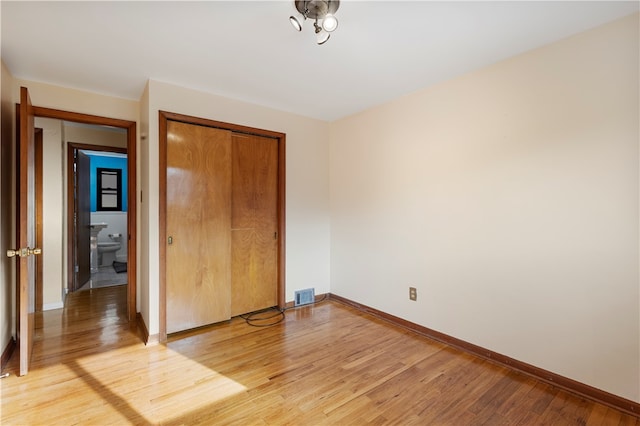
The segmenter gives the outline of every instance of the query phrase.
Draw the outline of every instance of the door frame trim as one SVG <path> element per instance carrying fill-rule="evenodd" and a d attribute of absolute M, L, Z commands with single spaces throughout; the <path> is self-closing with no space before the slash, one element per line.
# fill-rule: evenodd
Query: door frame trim
<path fill-rule="evenodd" d="M 166 222 L 167 208 L 166 204 L 167 194 L 167 124 L 168 120 L 232 131 L 234 132 L 272 138 L 278 140 L 278 181 L 277 214 L 278 226 L 277 285 L 277 299 L 279 308 L 284 309 L 285 305 L 286 239 L 286 196 L 285 192 L 286 186 L 286 134 L 278 132 L 212 120 L 159 110 L 159 270 L 159 341 L 167 342 L 166 308 Z"/>
<path fill-rule="evenodd" d="M 74 286 L 75 276 L 75 254 L 74 250 L 77 250 L 75 239 L 75 231 L 73 225 L 74 215 L 76 207 L 73 198 L 69 195 L 74 193 L 75 189 L 73 181 L 74 177 L 74 171 L 69 165 L 74 163 L 74 154 L 76 150 L 86 150 L 110 152 L 125 153 L 128 160 L 128 153 L 126 148 L 113 147 L 71 142 L 67 142 L 67 171 L 66 175 L 67 197 L 67 288 L 71 289 L 75 288 L 79 289 L 81 286 L 76 282 Z M 129 214 L 128 208 L 127 215 Z"/>
<path fill-rule="evenodd" d="M 127 226 L 128 230 L 128 253 L 127 264 L 128 294 L 127 299 L 128 319 L 131 324 L 136 324 L 137 290 L 137 203 L 137 168 L 136 164 L 137 144 L 137 124 L 133 121 L 66 111 L 33 105 L 33 112 L 35 117 L 49 118 L 86 124 L 109 126 L 121 128 L 127 130 L 127 150 L 128 196 L 127 200 L 128 206 Z"/>
<path fill-rule="evenodd" d="M 36 127 L 35 132 L 35 181 L 36 203 L 36 247 L 43 248 L 43 156 L 43 129 Z M 43 255 L 36 256 L 35 312 L 42 312 L 43 308 Z"/>

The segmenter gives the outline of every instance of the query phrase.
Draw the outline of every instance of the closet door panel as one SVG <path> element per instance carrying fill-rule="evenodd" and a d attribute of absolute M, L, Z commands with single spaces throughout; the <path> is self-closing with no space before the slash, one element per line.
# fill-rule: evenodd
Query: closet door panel
<path fill-rule="evenodd" d="M 231 315 L 233 316 L 277 305 L 277 199 L 278 177 L 278 144 L 276 139 L 242 134 L 233 134 L 232 173 L 232 276 Z"/>
<path fill-rule="evenodd" d="M 230 319 L 231 271 L 231 207 L 232 149 L 231 132 L 197 125 L 168 121 L 167 142 L 167 205 L 166 296 L 167 333 L 171 333 Z"/>
<path fill-rule="evenodd" d="M 270 307 L 277 305 L 276 268 L 276 251 L 272 232 L 261 232 L 254 229 L 232 230 L 232 311 L 230 315 L 234 316 Z"/>

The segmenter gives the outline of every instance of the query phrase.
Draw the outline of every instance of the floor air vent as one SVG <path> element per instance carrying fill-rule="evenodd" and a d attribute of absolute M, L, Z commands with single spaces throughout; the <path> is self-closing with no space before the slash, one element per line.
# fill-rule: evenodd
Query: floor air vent
<path fill-rule="evenodd" d="M 312 303 L 315 301 L 314 288 L 296 291 L 295 290 L 294 301 L 294 306 L 298 306 Z"/>

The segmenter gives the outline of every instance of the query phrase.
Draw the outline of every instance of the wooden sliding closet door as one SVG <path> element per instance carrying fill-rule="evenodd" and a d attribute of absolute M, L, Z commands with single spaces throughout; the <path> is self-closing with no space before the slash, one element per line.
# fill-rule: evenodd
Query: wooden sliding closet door
<path fill-rule="evenodd" d="M 231 315 L 234 316 L 277 305 L 277 233 L 278 227 L 277 210 L 278 166 L 278 140 L 271 138 L 234 133 L 232 137 L 233 142 L 232 191 L 232 272 Z"/>
<path fill-rule="evenodd" d="M 166 320 L 167 334 L 230 319 L 231 314 L 231 193 L 232 171 L 232 140 L 230 131 L 172 121 L 167 122 L 167 131 L 166 236 Z"/>

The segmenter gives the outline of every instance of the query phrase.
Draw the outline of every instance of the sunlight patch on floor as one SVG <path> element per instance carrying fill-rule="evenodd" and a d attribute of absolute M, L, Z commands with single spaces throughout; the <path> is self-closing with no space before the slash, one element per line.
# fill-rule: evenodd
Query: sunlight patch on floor
<path fill-rule="evenodd" d="M 139 363 L 122 364 L 119 370 L 114 372 L 112 360 L 109 367 L 101 368 L 107 361 L 100 355 L 86 357 L 77 361 L 78 366 L 91 378 L 88 382 L 94 381 L 94 391 L 131 421 L 137 415 L 154 424 L 164 422 L 171 419 L 178 419 L 190 413 L 247 390 L 245 386 L 177 352 L 162 346 L 148 348 L 150 357 L 146 357 Z M 134 392 L 131 386 L 132 380 L 138 382 Z M 110 357 L 117 357 L 117 353 L 112 353 Z M 154 368 L 146 368 L 152 363 Z"/>

